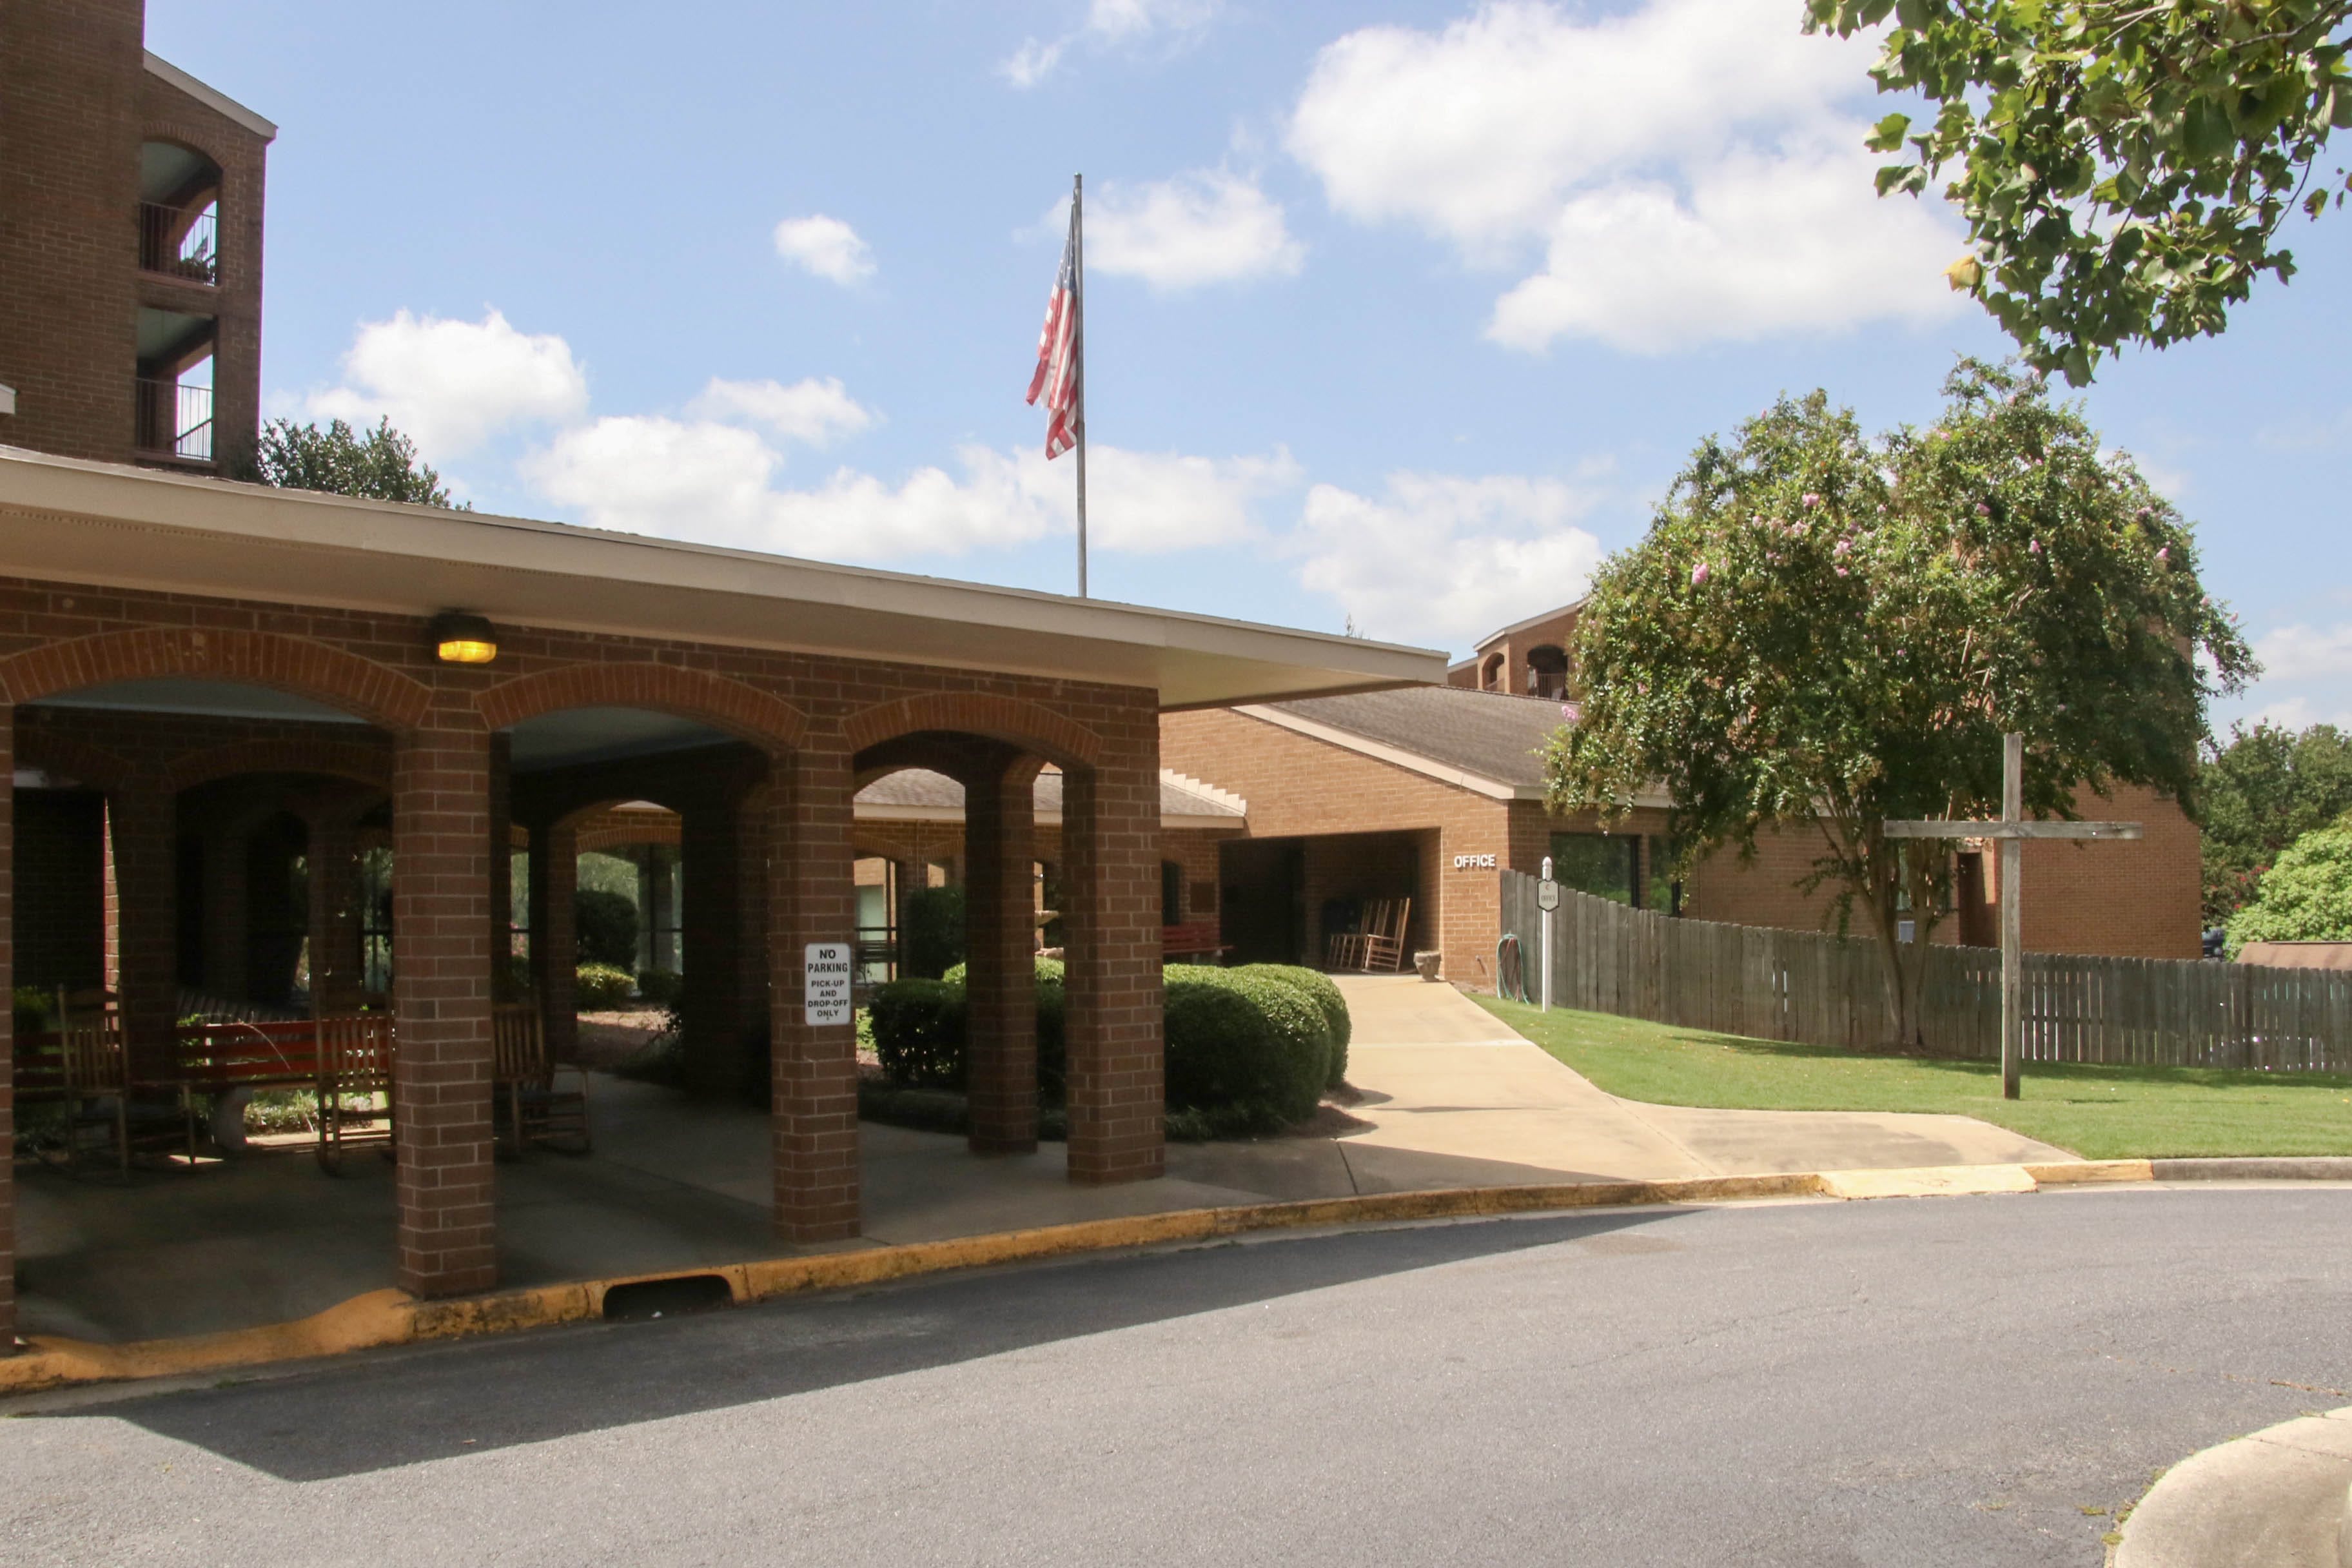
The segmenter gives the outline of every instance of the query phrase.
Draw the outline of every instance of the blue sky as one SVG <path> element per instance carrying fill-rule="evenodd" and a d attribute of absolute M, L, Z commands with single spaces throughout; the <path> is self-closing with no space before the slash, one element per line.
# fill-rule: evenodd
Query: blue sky
<path fill-rule="evenodd" d="M 331 6 L 149 0 L 149 47 L 281 124 L 270 162 L 264 383 L 271 413 L 390 416 L 481 508 L 1064 592 L 1072 585 L 1068 459 L 1042 460 L 1043 416 L 1022 404 L 1074 169 L 1087 174 L 1094 592 L 1112 598 L 1447 647 L 1575 595 L 1600 554 L 1632 542 L 1688 448 L 1789 391 L 1823 385 L 1874 425 L 1926 417 L 1955 353 L 2000 353 L 2005 342 L 1938 275 L 1962 247 L 1948 213 L 1869 195 L 1867 47 L 1800 37 L 1794 0 L 1658 0 L 1607 6 L 1223 0 L 1037 0 L 1024 4 Z M 2092 421 L 2146 465 L 2199 524 L 2210 586 L 2240 612 L 2273 672 L 2236 714 L 2352 723 L 2352 573 L 2341 474 L 2352 440 L 2352 270 L 2340 218 L 2302 238 L 2294 284 L 2263 287 L 2224 340 L 2121 359 L 2085 394 Z"/>

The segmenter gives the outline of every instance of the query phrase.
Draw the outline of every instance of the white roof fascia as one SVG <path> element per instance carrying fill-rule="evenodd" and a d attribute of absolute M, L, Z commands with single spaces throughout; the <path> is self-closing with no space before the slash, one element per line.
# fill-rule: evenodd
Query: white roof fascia
<path fill-rule="evenodd" d="M 1179 612 L 785 557 L 551 522 L 290 490 L 0 447 L 0 576 L 421 616 L 460 608 L 515 626 L 993 671 L 1154 690 L 1162 709 L 1203 707 L 1437 683 L 1444 657 L 1430 650 Z"/>
<path fill-rule="evenodd" d="M 279 129 L 276 124 L 150 51 L 143 53 L 146 71 L 268 142 L 274 142 Z"/>
<path fill-rule="evenodd" d="M 1498 629 L 1477 642 L 1473 647 L 1483 647 L 1487 644 L 1578 609 L 1588 602 L 1590 594 L 1564 605 L 1555 606 Z M 1459 662 L 1465 664 L 1475 663 L 1477 656 L 1474 653 L 1473 657 Z"/>
<path fill-rule="evenodd" d="M 1241 796 L 1192 776 L 1163 767 L 1159 771 L 1163 783 L 1181 791 L 1229 808 L 1233 816 L 1246 817 L 1248 802 Z"/>
<path fill-rule="evenodd" d="M 1454 767 L 1428 757 L 1267 706 L 1255 704 L 1237 706 L 1235 711 L 1286 730 L 1363 754 L 1490 798 L 1506 801 L 1543 797 L 1541 786 L 1515 784 Z"/>

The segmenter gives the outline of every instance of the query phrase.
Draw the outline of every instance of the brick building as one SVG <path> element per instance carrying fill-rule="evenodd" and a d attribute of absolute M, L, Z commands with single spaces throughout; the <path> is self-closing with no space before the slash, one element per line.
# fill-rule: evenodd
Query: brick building
<path fill-rule="evenodd" d="M 142 0 L 31 0 L 0 8 L 0 441 L 75 457 L 208 471 L 233 470 L 249 453 L 258 417 L 264 172 L 274 124 L 144 49 Z"/>
<path fill-rule="evenodd" d="M 569 527 L 230 483 L 256 435 L 265 121 L 143 51 L 138 0 L 31 0 L 0 8 L 0 989 L 93 993 L 131 1100 L 188 1081 L 184 1005 L 299 1002 L 320 1022 L 389 1009 L 397 1282 L 424 1296 L 477 1291 L 495 1282 L 493 1013 L 502 1004 L 535 1012 L 558 1053 L 573 1019 L 573 886 L 581 847 L 668 841 L 671 905 L 653 923 L 684 968 L 687 1074 L 706 1089 L 767 1086 L 774 1233 L 797 1243 L 855 1236 L 861 1224 L 853 1025 L 807 995 L 812 945 L 855 942 L 860 854 L 950 863 L 967 891 L 973 1151 L 1034 1148 L 1036 865 L 1051 863 L 1067 954 L 1068 1173 L 1082 1184 L 1146 1180 L 1162 1172 L 1160 962 L 1171 789 L 1202 837 L 1234 820 L 1222 795 L 1162 776 L 1158 724 L 1162 710 L 1436 679 L 1438 655 L 1348 639 Z M 12 1342 L 17 1115 L 26 1061 L 11 1014 L 0 1014 L 0 1348 Z M 858 796 L 912 769 L 955 788 L 955 824 L 858 810 Z"/>
<path fill-rule="evenodd" d="M 1579 604 L 1547 612 L 1495 633 L 1448 670 L 1446 685 L 1172 714 L 1162 720 L 1163 762 L 1244 798 L 1247 828 L 1221 849 L 1224 936 L 1242 957 L 1316 963 L 1364 900 L 1412 898 L 1409 945 L 1441 952 L 1449 980 L 1489 986 L 1499 920 L 1496 867 L 1535 873 L 1549 855 L 1561 880 L 1594 893 L 1708 921 L 1818 931 L 1832 922 L 1834 889 L 1801 887 L 1821 850 L 1814 829 L 1796 823 L 1763 835 L 1752 861 L 1717 854 L 1673 884 L 1664 874 L 1665 798 L 1644 799 L 1623 823 L 1554 816 L 1545 809 L 1540 752 L 1558 728 Z M 2200 836 L 2176 803 L 2141 788 L 2082 802 L 2084 816 L 2141 821 L 2146 837 L 2133 843 L 2031 842 L 2024 847 L 2024 942 L 2031 951 L 2189 960 L 2200 956 Z M 1984 946 L 1997 943 L 1992 858 L 1964 845 L 1958 858 L 1956 906 L 1935 939 Z"/>

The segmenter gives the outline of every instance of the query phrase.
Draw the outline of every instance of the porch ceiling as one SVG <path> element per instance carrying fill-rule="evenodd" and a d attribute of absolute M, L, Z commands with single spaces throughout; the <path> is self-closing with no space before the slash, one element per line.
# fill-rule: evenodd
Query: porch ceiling
<path fill-rule="evenodd" d="M 461 607 L 505 623 L 1033 675 L 1151 689 L 1163 708 L 1201 707 L 1438 682 L 1444 657 L 1433 651 L 1092 600 L 823 563 L 552 523 L 282 490 L 0 447 L 0 574 L 419 616 Z"/>

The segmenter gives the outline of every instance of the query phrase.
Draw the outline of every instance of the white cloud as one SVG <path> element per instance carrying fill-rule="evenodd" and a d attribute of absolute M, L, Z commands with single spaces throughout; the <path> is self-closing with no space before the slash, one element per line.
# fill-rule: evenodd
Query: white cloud
<path fill-rule="evenodd" d="M 1335 209 L 1361 222 L 1407 222 L 1451 243 L 1473 264 L 1507 265 L 1538 242 L 1549 247 L 1546 268 L 1504 296 L 1488 331 L 1510 346 L 1538 349 L 1561 335 L 1585 335 L 1645 352 L 1718 338 L 1939 315 L 1958 308 L 1940 273 L 1964 242 L 1935 207 L 1874 196 L 1862 118 L 1874 42 L 1803 36 L 1793 12 L 1751 0 L 1656 0 L 1623 15 L 1580 21 L 1536 0 L 1496 0 L 1439 32 L 1379 25 L 1344 36 L 1319 54 L 1287 127 L 1289 150 L 1318 175 Z"/>
<path fill-rule="evenodd" d="M 868 245 L 847 222 L 822 214 L 780 220 L 772 236 L 778 255 L 820 279 L 848 287 L 873 275 L 877 269 Z"/>
<path fill-rule="evenodd" d="M 809 489 L 778 486 L 783 456 L 757 432 L 713 420 L 613 416 L 565 432 L 525 460 L 524 474 L 547 498 L 594 526 L 804 557 L 874 561 L 1015 546 L 1075 530 L 1075 500 L 1070 463 L 1050 463 L 1035 449 L 1009 454 L 975 443 L 958 447 L 953 469 L 928 465 L 896 484 L 846 467 Z M 1103 548 L 1149 553 L 1231 543 L 1255 532 L 1254 509 L 1265 496 L 1296 487 L 1299 474 L 1288 455 L 1214 458 L 1096 447 L 1090 455 L 1089 536 Z"/>
<path fill-rule="evenodd" d="M 1296 275 L 1303 265 L 1304 248 L 1287 231 L 1283 209 L 1249 179 L 1222 171 L 1200 171 L 1132 188 L 1107 183 L 1088 209 L 1087 261 L 1090 270 L 1140 279 L 1157 290 L 1174 290 L 1265 275 Z"/>
<path fill-rule="evenodd" d="M 2352 623 L 2340 623 L 2333 626 L 2318 627 L 2297 624 L 2277 628 L 2256 640 L 2255 651 L 2264 668 L 2265 681 L 2287 682 L 2317 679 L 2352 679 Z"/>
<path fill-rule="evenodd" d="M 1092 0 L 1084 21 L 1073 31 L 1051 41 L 1030 38 L 997 67 L 998 73 L 1015 88 L 1024 89 L 1036 85 L 1053 73 L 1072 46 L 1082 42 L 1096 47 L 1135 46 L 1158 37 L 1180 46 L 1190 41 L 1215 19 L 1223 8 L 1223 0 Z"/>
<path fill-rule="evenodd" d="M 1602 554 L 1599 541 L 1573 521 L 1591 509 L 1594 496 L 1560 480 L 1508 476 L 1473 478 L 1400 472 L 1390 476 L 1378 500 L 1325 483 L 1309 489 L 1291 549 L 1303 559 L 1297 574 L 1304 587 L 1334 597 L 1369 635 L 1391 640 L 1422 640 L 1456 647 L 1524 613 L 1531 603 L 1565 603 L 1581 595 Z"/>
<path fill-rule="evenodd" d="M 343 363 L 343 384 L 308 395 L 301 405 L 310 418 L 342 418 L 362 426 L 383 416 L 414 439 L 426 458 L 437 459 L 469 450 L 496 432 L 517 424 L 567 421 L 584 412 L 589 398 L 584 373 L 562 336 L 523 334 L 493 309 L 478 323 L 415 315 L 403 309 L 388 321 L 362 323 Z"/>
<path fill-rule="evenodd" d="M 784 439 L 819 447 L 866 429 L 876 422 L 876 416 L 851 397 L 838 378 L 808 378 L 786 386 L 773 380 L 741 382 L 714 378 L 688 407 L 688 413 L 711 420 L 742 419 L 759 425 Z"/>

